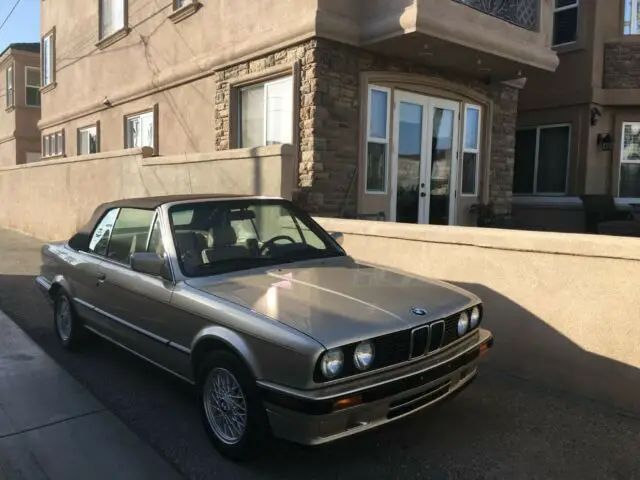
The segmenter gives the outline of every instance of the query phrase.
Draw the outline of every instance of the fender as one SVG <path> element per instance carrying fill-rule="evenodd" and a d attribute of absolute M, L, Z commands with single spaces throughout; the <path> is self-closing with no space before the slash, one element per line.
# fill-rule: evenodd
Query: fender
<path fill-rule="evenodd" d="M 244 362 L 256 379 L 262 378 L 262 370 L 257 358 L 248 344 L 242 336 L 235 332 L 225 327 L 212 325 L 204 328 L 198 332 L 191 344 L 191 353 L 192 363 L 195 358 L 198 346 L 204 342 L 213 340 L 223 344 L 238 355 Z"/>
<path fill-rule="evenodd" d="M 55 292 L 55 288 L 62 288 L 70 297 L 72 300 L 74 297 L 74 293 L 70 283 L 68 281 L 62 274 L 58 274 L 53 278 L 49 292 L 50 295 Z"/>

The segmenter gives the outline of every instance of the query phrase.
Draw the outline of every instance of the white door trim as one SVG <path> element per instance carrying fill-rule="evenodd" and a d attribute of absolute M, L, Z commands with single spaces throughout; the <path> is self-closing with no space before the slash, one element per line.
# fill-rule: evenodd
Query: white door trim
<path fill-rule="evenodd" d="M 428 167 L 431 172 L 431 162 L 433 117 L 433 113 L 436 108 L 454 111 L 453 112 L 452 151 L 450 178 L 449 205 L 448 225 L 455 225 L 458 187 L 459 146 L 460 140 L 459 136 L 460 120 L 460 105 L 458 102 L 430 97 L 429 117 L 430 131 L 428 137 L 428 153 L 429 151 Z M 430 221 L 428 215 L 426 221 Z"/>
<path fill-rule="evenodd" d="M 399 108 L 400 102 L 415 104 L 423 107 L 420 171 L 420 183 L 425 183 L 426 197 L 419 197 L 418 223 L 429 223 L 430 204 L 431 154 L 433 126 L 433 113 L 435 108 L 439 108 L 453 111 L 454 116 L 452 138 L 452 156 L 450 178 L 449 213 L 448 225 L 455 225 L 456 213 L 458 171 L 460 143 L 459 133 L 460 125 L 460 103 L 453 101 L 395 89 L 391 118 L 393 131 L 391 142 L 393 146 L 390 157 L 391 167 L 391 179 L 389 187 L 390 199 L 390 222 L 396 222 L 397 197 L 399 128 Z"/>
<path fill-rule="evenodd" d="M 397 191 L 399 143 L 399 106 L 401 102 L 414 104 L 422 106 L 422 127 L 421 150 L 420 169 L 421 181 L 425 173 L 422 167 L 426 164 L 427 158 L 427 145 L 426 145 L 429 107 L 428 103 L 429 97 L 422 95 L 400 90 L 396 90 L 394 95 L 393 116 L 393 151 L 391 157 L 391 183 L 390 187 L 391 198 L 390 221 L 396 222 L 397 196 Z M 423 217 L 424 202 L 419 199 L 418 224 Z M 427 205 L 430 197 L 425 197 Z"/>

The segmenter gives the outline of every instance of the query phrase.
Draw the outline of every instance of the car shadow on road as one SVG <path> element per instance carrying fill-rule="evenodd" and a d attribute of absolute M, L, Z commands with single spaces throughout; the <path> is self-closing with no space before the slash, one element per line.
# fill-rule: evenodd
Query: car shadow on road
<path fill-rule="evenodd" d="M 640 369 L 584 350 L 538 317 L 503 295 L 483 285 L 451 282 L 474 293 L 482 299 L 485 307 L 484 327 L 492 331 L 495 337 L 494 348 L 481 361 L 479 380 L 450 402 L 418 413 L 374 431 L 330 444 L 313 448 L 291 447 L 277 451 L 256 468 L 289 478 L 302 474 L 298 464 L 307 464 L 309 469 L 331 472 L 336 464 L 357 466 L 362 459 L 356 452 L 369 458 L 379 456 L 400 465 L 411 463 L 407 456 L 421 450 L 425 453 L 412 460 L 428 463 L 429 472 L 449 473 L 456 468 L 452 456 L 457 449 L 477 448 L 478 457 L 484 456 L 485 467 L 491 466 L 502 456 L 510 438 L 519 445 L 518 450 L 529 448 L 534 444 L 548 452 L 547 458 L 526 473 L 532 477 L 546 470 L 545 461 L 550 465 L 567 461 L 566 452 L 561 453 L 566 441 L 595 442 L 593 458 L 604 458 L 601 449 L 616 451 L 619 439 L 612 440 L 610 429 L 615 428 L 597 412 L 605 411 L 622 424 L 629 418 L 633 418 L 637 429 L 640 425 Z M 574 466 L 582 465 L 589 478 L 602 478 L 606 469 L 599 475 L 581 459 L 581 452 L 575 458 Z M 511 469 L 507 465 L 503 478 L 508 478 L 516 469 L 514 464 Z M 631 441 L 635 448 L 640 448 L 640 440 L 635 436 Z M 292 448 L 300 460 L 291 465 Z M 640 463 L 635 461 L 636 474 Z M 623 454 L 617 457 L 623 463 Z"/>
<path fill-rule="evenodd" d="M 462 283 L 455 284 L 476 294 L 482 299 L 485 306 L 486 327 L 494 332 L 497 342 L 490 359 L 491 367 L 512 375 L 533 381 L 542 386 L 592 399 L 640 416 L 640 369 L 613 359 L 587 351 L 559 332 L 546 322 L 503 295 L 483 285 Z M 603 319 L 604 322 L 612 322 L 616 319 Z M 608 338 L 602 338 L 600 342 L 608 342 Z"/>
<path fill-rule="evenodd" d="M 4 311 L 52 357 L 134 431 L 188 478 L 339 478 L 517 478 L 547 476 L 561 466 L 566 478 L 580 478 L 577 472 L 586 472 L 588 478 L 604 478 L 614 465 L 621 478 L 631 478 L 640 468 L 636 453 L 640 448 L 637 432 L 640 422 L 633 415 L 640 416 L 640 370 L 585 351 L 541 320 L 501 294 L 479 284 L 458 284 L 482 297 L 486 310 L 486 327 L 493 331 L 496 341 L 494 348 L 482 361 L 478 381 L 451 402 L 424 411 L 373 431 L 323 446 L 307 448 L 280 441 L 267 443 L 261 456 L 252 463 L 238 465 L 222 459 L 211 446 L 202 428 L 192 388 L 170 375 L 96 337 L 82 353 L 70 354 L 59 346 L 53 333 L 51 309 L 36 288 L 33 276 L 0 274 L 0 310 Z M 529 447 L 535 453 L 531 458 L 521 452 Z M 621 409 L 629 413 L 629 417 L 620 416 Z M 580 448 L 570 447 L 579 441 Z"/>

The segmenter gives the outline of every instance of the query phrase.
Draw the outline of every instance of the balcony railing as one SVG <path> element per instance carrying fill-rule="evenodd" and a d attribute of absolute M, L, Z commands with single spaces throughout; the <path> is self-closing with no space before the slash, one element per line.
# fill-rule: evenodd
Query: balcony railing
<path fill-rule="evenodd" d="M 540 0 L 452 0 L 490 15 L 523 28 L 534 31 L 539 31 Z"/>

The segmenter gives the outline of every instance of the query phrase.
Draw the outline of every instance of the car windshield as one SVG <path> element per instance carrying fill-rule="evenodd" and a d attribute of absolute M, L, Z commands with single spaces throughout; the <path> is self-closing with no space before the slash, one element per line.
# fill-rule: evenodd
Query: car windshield
<path fill-rule="evenodd" d="M 304 260 L 342 256 L 346 254 L 333 238 L 308 215 L 297 208 L 290 202 L 279 200 L 257 199 L 206 201 L 173 205 L 169 210 L 171 228 L 181 269 L 186 276 L 193 277 L 224 273 L 264 266 L 270 266 Z"/>

